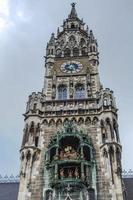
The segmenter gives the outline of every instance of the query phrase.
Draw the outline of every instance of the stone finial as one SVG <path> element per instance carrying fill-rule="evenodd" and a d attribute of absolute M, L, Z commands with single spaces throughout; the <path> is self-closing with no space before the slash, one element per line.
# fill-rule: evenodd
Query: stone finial
<path fill-rule="evenodd" d="M 52 32 L 51 37 L 49 43 L 51 43 L 51 44 L 55 42 L 54 32 L 53 34 Z"/>
<path fill-rule="evenodd" d="M 77 13 L 75 7 L 76 3 L 72 3 L 71 5 L 72 7 L 69 17 L 70 18 L 72 19 L 77 18 Z"/>

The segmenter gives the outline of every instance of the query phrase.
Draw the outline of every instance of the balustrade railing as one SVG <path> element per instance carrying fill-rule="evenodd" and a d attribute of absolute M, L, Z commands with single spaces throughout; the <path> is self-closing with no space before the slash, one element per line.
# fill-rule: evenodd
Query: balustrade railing
<path fill-rule="evenodd" d="M 133 170 L 129 169 L 130 170 L 123 170 L 122 173 L 122 177 L 125 178 L 133 178 Z"/>
<path fill-rule="evenodd" d="M 0 183 L 19 183 L 19 178 L 18 174 L 17 176 L 12 176 L 14 175 L 9 176 L 5 175 L 5 176 L 0 175 Z"/>

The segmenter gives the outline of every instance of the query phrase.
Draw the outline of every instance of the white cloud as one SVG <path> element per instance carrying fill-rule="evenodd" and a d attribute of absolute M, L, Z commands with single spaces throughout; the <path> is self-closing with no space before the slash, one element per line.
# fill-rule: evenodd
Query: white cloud
<path fill-rule="evenodd" d="M 9 4 L 8 0 L 0 0 L 0 32 L 4 30 L 10 26 L 11 24 L 10 20 L 8 19 L 9 15 Z"/>
<path fill-rule="evenodd" d="M 25 22 L 29 22 L 31 18 L 30 16 L 25 14 L 22 10 L 18 10 L 17 13 L 18 18 L 22 21 Z"/>
<path fill-rule="evenodd" d="M 9 1 L 7 0 L 0 0 L 0 15 L 7 16 L 9 16 Z"/>

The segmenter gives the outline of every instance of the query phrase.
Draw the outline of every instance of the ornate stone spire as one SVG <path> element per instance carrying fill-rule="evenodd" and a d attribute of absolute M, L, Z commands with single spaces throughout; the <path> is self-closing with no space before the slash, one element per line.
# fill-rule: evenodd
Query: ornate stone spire
<path fill-rule="evenodd" d="M 71 3 L 72 7 L 69 17 L 70 19 L 74 19 L 77 18 L 77 13 L 75 7 L 76 3 L 72 3 L 72 5 Z"/>

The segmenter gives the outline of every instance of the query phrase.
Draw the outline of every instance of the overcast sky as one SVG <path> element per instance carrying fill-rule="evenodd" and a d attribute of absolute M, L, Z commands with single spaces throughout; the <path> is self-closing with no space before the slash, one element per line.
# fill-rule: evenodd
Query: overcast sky
<path fill-rule="evenodd" d="M 29 94 L 34 91 L 41 91 L 43 86 L 44 66 L 44 62 L 45 48 L 52 32 L 56 32 L 58 26 L 62 25 L 63 20 L 67 17 L 70 11 L 70 3 L 73 1 L 67 0 L 0 0 L 0 88 L 1 92 L 0 105 L 0 174 L 4 175 L 6 174 L 10 175 L 11 174 L 17 175 L 19 171 L 19 153 L 22 137 L 24 124 L 22 115 L 25 111 L 26 103 Z M 100 64 L 99 68 L 101 81 L 104 87 L 108 87 L 114 90 L 119 110 L 119 128 L 121 140 L 123 147 L 123 168 L 129 170 L 127 169 L 133 168 L 133 161 L 132 157 L 133 151 L 133 107 L 132 109 L 133 103 L 133 66 L 132 62 L 133 54 L 133 0 L 75 0 L 77 3 L 77 10 L 79 17 L 84 19 L 84 20 L 94 32 L 95 36 L 98 40 L 100 55 Z"/>

